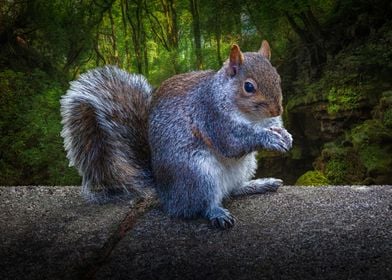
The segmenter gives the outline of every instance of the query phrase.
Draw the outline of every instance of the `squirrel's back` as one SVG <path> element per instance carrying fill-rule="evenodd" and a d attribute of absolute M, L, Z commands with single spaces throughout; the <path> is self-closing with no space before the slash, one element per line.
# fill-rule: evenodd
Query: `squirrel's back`
<path fill-rule="evenodd" d="M 151 173 L 150 158 L 147 135 L 148 117 L 151 101 L 152 89 L 143 76 L 128 73 L 112 66 L 107 66 L 102 68 L 98 68 L 81 75 L 79 79 L 71 83 L 71 87 L 61 99 L 61 109 L 63 129 L 61 134 L 64 139 L 64 144 L 70 164 L 76 167 L 83 178 L 83 183 L 82 191 L 87 198 L 100 202 L 119 195 L 126 195 L 131 192 L 140 192 L 153 184 L 153 177 Z"/>
<path fill-rule="evenodd" d="M 167 97 L 181 96 L 185 95 L 191 92 L 193 88 L 200 88 L 201 85 L 210 79 L 211 79 L 215 72 L 211 70 L 207 70 L 205 71 L 195 71 L 176 75 L 162 82 L 160 86 L 154 94 L 154 99 L 169 98 Z"/>

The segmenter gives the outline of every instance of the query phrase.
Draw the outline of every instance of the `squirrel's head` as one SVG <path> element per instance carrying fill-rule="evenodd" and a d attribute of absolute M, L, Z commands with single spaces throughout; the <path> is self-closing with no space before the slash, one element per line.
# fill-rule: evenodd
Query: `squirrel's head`
<path fill-rule="evenodd" d="M 257 120 L 270 117 L 275 117 L 281 115 L 283 110 L 282 105 L 282 95 L 280 83 L 280 77 L 276 70 L 270 63 L 271 52 L 270 47 L 267 41 L 263 41 L 259 52 L 250 52 L 242 53 L 238 45 L 232 45 L 229 58 L 225 63 L 223 68 L 225 72 L 234 84 L 235 92 L 233 97 L 235 105 L 239 111 L 250 119 Z"/>

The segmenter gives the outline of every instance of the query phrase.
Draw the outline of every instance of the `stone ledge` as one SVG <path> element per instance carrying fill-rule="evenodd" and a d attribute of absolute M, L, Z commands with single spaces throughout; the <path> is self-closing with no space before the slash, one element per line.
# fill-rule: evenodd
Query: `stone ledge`
<path fill-rule="evenodd" d="M 101 205 L 86 204 L 79 195 L 79 187 L 0 187 L 0 279 L 229 279 L 392 279 L 392 186 L 366 186 L 300 187 L 284 186 L 276 193 L 242 198 L 229 201 L 225 204 L 237 218 L 237 225 L 229 231 L 213 230 L 204 220 L 186 221 L 169 218 L 157 208 L 143 214 L 152 204 L 138 206 L 129 202 Z M 107 250 L 109 240 L 119 241 L 114 247 Z"/>

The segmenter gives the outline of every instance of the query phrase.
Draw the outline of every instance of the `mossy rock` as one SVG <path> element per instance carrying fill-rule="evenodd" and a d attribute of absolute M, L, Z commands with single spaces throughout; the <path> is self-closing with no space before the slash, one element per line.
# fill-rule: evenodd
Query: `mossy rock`
<path fill-rule="evenodd" d="M 362 124 L 354 128 L 349 135 L 360 157 L 361 161 L 366 168 L 369 175 L 374 176 L 382 174 L 387 174 L 391 173 L 392 167 L 392 129 L 386 125 L 392 126 L 392 110 L 390 109 L 385 113 L 383 122 L 375 119 L 366 121 Z"/>
<path fill-rule="evenodd" d="M 392 129 L 392 108 L 390 109 L 389 109 L 384 113 L 382 123 L 383 121 L 384 126 L 387 128 Z"/>
<path fill-rule="evenodd" d="M 329 185 L 329 181 L 328 180 L 324 175 L 324 174 L 319 171 L 307 171 L 307 172 L 300 176 L 297 180 L 295 184 L 295 185 L 310 186 L 318 186 Z"/>
<path fill-rule="evenodd" d="M 380 105 L 383 107 L 392 107 L 392 90 L 388 91 L 386 91 L 382 93 L 382 95 L 380 99 Z"/>
<path fill-rule="evenodd" d="M 326 177 L 330 180 L 332 184 L 338 184 L 336 185 L 343 184 L 349 184 L 350 182 L 346 179 L 346 175 L 348 171 L 349 168 L 347 163 L 342 159 L 334 159 L 329 161 L 326 165 L 325 169 Z"/>
<path fill-rule="evenodd" d="M 300 146 L 293 146 L 293 147 L 290 151 L 290 157 L 295 160 L 301 159 L 303 158 L 303 154 L 302 150 Z"/>
<path fill-rule="evenodd" d="M 381 121 L 376 119 L 371 119 L 373 120 L 368 120 L 352 129 L 348 136 L 349 140 L 351 140 L 355 147 L 358 149 L 365 145 L 374 144 L 380 144 L 384 142 L 390 142 L 392 139 L 392 129 L 387 128 Z"/>
<path fill-rule="evenodd" d="M 392 91 L 386 91 L 385 93 L 384 91 L 379 101 L 379 103 L 374 109 L 372 113 L 374 119 L 379 119 L 383 125 L 387 128 L 391 129 L 392 127 Z"/>
<path fill-rule="evenodd" d="M 355 88 L 349 87 L 342 87 L 340 88 L 332 87 L 329 91 L 327 95 L 328 101 L 328 106 L 327 110 L 329 114 L 333 115 L 341 111 L 353 110 L 360 107 L 360 101 L 364 99 L 360 90 Z"/>
<path fill-rule="evenodd" d="M 392 172 L 392 145 L 388 146 L 382 147 L 378 145 L 368 145 L 362 147 L 359 151 L 360 158 L 367 170 L 370 175 L 388 174 Z"/>
<path fill-rule="evenodd" d="M 316 90 L 314 91 L 308 90 L 307 93 L 291 97 L 285 107 L 285 111 L 288 112 L 302 111 L 303 106 L 307 106 L 314 103 L 323 102 L 327 101 L 323 94 L 320 94 L 320 92 Z"/>
<path fill-rule="evenodd" d="M 314 166 L 318 171 L 322 172 L 331 184 L 356 184 L 361 183 L 364 179 L 366 175 L 366 169 L 363 164 L 358 154 L 354 148 L 349 146 L 348 147 L 335 143 L 327 143 L 324 147 L 319 158 L 316 159 Z"/>
<path fill-rule="evenodd" d="M 321 154 L 324 159 L 328 159 L 336 157 L 343 157 L 347 151 L 346 152 L 346 148 L 339 144 L 334 142 L 329 142 L 325 144 L 321 153 Z"/>

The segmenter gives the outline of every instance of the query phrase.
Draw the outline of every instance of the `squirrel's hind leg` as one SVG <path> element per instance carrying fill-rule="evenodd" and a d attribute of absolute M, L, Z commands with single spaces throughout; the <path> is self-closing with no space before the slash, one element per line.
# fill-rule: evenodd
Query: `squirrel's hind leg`
<path fill-rule="evenodd" d="M 272 192 L 276 191 L 279 187 L 283 185 L 283 181 L 281 179 L 271 178 L 264 178 L 260 179 L 252 180 L 250 181 L 245 183 L 244 185 L 237 189 L 235 189 L 231 192 L 231 196 L 241 196 L 255 194 L 262 194 L 268 192 Z"/>
<path fill-rule="evenodd" d="M 207 157 L 192 159 L 185 163 L 180 160 L 175 160 L 176 152 L 174 158 L 171 162 L 160 161 L 155 161 L 154 167 L 154 171 L 157 190 L 164 210 L 170 215 L 175 217 L 192 218 L 200 216 L 210 221 L 213 226 L 224 229 L 231 228 L 234 224 L 234 219 L 228 210 L 222 207 L 222 202 L 224 195 L 219 185 L 221 182 L 218 175 L 209 163 L 209 158 Z"/>

